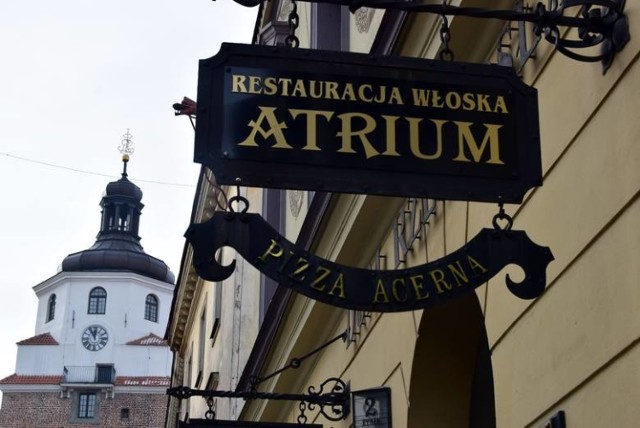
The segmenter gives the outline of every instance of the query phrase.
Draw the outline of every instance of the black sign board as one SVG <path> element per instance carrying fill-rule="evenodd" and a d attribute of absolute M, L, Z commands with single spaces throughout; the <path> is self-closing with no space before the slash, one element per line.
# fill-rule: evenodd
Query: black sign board
<path fill-rule="evenodd" d="M 210 167 L 221 185 L 240 183 L 249 186 L 497 202 L 521 202 L 527 189 L 541 185 L 540 149 L 536 90 L 522 83 L 511 68 L 494 65 L 455 63 L 420 59 L 247 45 L 223 44 L 218 55 L 200 62 L 195 150 L 195 160 Z"/>
<path fill-rule="evenodd" d="M 230 421 L 220 420 L 192 419 L 188 422 L 180 422 L 178 426 L 181 428 L 206 428 L 210 427 L 225 428 L 323 428 L 323 426 L 318 424 L 307 424 L 287 423 L 265 422 Z"/>
<path fill-rule="evenodd" d="M 225 212 L 217 211 L 208 222 L 192 225 L 185 235 L 193 248 L 194 267 L 200 277 L 213 281 L 221 281 L 231 276 L 235 268 L 235 261 L 228 266 L 219 265 L 213 256 L 222 246 L 230 246 L 263 273 L 279 283 L 311 298 L 335 306 L 357 310 L 392 312 L 422 309 L 443 303 L 467 293 L 484 284 L 509 264 L 517 264 L 525 271 L 525 278 L 518 284 L 506 276 L 507 287 L 516 296 L 526 299 L 538 297 L 544 289 L 546 281 L 546 267 L 553 258 L 550 250 L 533 243 L 524 231 L 483 229 L 460 249 L 432 262 L 406 269 L 377 271 L 345 266 L 318 257 L 285 239 L 259 215 L 242 212 Z"/>

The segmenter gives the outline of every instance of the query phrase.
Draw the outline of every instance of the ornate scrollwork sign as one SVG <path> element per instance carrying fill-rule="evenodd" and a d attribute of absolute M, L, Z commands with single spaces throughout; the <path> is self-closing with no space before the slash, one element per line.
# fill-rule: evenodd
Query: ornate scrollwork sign
<path fill-rule="evenodd" d="M 443 303 L 484 284 L 507 265 L 516 263 L 525 271 L 525 279 L 516 284 L 507 274 L 505 281 L 510 291 L 520 298 L 531 299 L 540 295 L 545 288 L 546 268 L 553 257 L 549 248 L 539 246 L 530 240 L 524 231 L 500 229 L 484 229 L 462 248 L 436 261 L 405 269 L 376 271 L 345 266 L 317 257 L 285 239 L 258 214 L 247 213 L 246 209 L 239 212 L 217 212 L 205 223 L 192 225 L 185 235 L 194 249 L 193 261 L 196 271 L 204 279 L 218 281 L 228 278 L 235 270 L 235 261 L 226 267 L 216 263 L 215 252 L 221 247 L 230 246 L 262 272 L 279 283 L 311 298 L 331 305 L 352 309 L 385 312 L 394 312 L 426 308 Z"/>

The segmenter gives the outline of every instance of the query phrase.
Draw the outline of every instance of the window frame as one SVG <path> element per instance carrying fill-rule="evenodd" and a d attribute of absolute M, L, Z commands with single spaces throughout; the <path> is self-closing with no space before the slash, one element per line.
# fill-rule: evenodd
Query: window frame
<path fill-rule="evenodd" d="M 55 293 L 50 295 L 48 300 L 47 307 L 47 311 L 46 316 L 45 323 L 47 323 L 55 319 L 56 299 L 57 299 Z"/>
<path fill-rule="evenodd" d="M 145 306 L 144 319 L 153 322 L 158 322 L 159 308 L 159 300 L 157 296 L 153 294 L 148 294 L 145 299 Z M 153 302 L 150 301 L 153 300 Z"/>
<path fill-rule="evenodd" d="M 94 392 L 78 392 L 78 400 L 77 411 L 76 415 L 78 419 L 83 420 L 91 420 L 96 418 L 97 412 L 97 394 Z M 83 398 L 86 398 L 86 403 L 83 403 Z"/>
<path fill-rule="evenodd" d="M 89 292 L 88 307 L 87 314 L 96 314 L 101 315 L 106 314 L 107 295 L 107 291 L 102 287 L 95 287 Z M 97 293 L 101 293 L 105 293 L 97 295 Z"/>

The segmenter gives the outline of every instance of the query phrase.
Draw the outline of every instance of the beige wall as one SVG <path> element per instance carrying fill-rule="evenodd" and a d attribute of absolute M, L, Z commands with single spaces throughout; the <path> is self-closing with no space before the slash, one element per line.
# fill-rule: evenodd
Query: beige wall
<path fill-rule="evenodd" d="M 617 57 L 604 77 L 600 65 L 576 62 L 554 52 L 546 42 L 541 42 L 536 59 L 529 62 L 524 70 L 524 81 L 538 88 L 544 186 L 530 192 L 522 205 L 506 207 L 515 218 L 514 229 L 525 230 L 536 243 L 551 247 L 556 259 L 548 268 L 547 291 L 535 301 L 522 301 L 507 291 L 503 275 L 508 271 L 521 278 L 520 268 L 508 268 L 475 293 L 484 318 L 493 361 L 497 427 L 540 427 L 556 410 L 566 411 L 568 427 L 636 427 L 640 413 L 640 348 L 640 264 L 635 260 L 640 252 L 640 144 L 640 66 L 637 60 L 640 42 L 636 36 Z M 427 313 L 372 314 L 353 343 L 335 343 L 294 371 L 288 371 L 262 386 L 266 390 L 301 392 L 333 375 L 350 381 L 353 390 L 385 386 L 392 387 L 394 426 L 467 426 L 464 415 L 456 411 L 472 374 L 466 354 L 476 347 L 478 323 L 470 316 L 472 310 L 457 302 Z M 388 235 L 402 201 L 372 197 L 343 195 L 335 197 L 314 247 L 315 254 L 349 265 L 367 266 L 380 248 L 389 256 L 392 244 Z M 270 373 L 345 330 L 349 324 L 349 312 L 296 296 L 289 308 L 263 373 Z M 496 204 L 441 202 L 424 241 L 417 243 L 407 263 L 416 265 L 433 260 L 458 249 L 483 227 L 490 227 Z M 395 50 L 406 55 L 432 57 L 437 51 L 439 41 L 434 36 L 433 17 L 412 18 Z M 247 419 L 295 421 L 298 411 L 297 404 L 277 402 L 248 402 L 243 415 Z M 480 38 L 458 25 L 456 57 L 479 61 L 491 56 L 496 39 Z M 626 2 L 632 36 L 640 23 L 640 3 Z M 442 373 L 454 373 L 455 392 L 433 393 L 446 382 Z M 426 396 L 441 400 L 440 408 L 419 405 Z M 443 368 L 441 373 L 424 370 L 426 362 Z M 351 419 L 330 425 L 348 427 Z M 444 315 L 427 323 L 440 310 Z"/>

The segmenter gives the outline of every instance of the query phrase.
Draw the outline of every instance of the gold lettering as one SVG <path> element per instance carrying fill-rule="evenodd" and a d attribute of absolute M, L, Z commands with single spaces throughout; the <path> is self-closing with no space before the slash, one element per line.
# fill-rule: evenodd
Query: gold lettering
<path fill-rule="evenodd" d="M 338 297 L 342 298 L 343 299 L 345 298 L 344 287 L 344 278 L 342 273 L 340 273 L 333 286 L 328 294 L 330 295 L 334 295 L 334 293 L 337 289 L 339 292 Z"/>
<path fill-rule="evenodd" d="M 326 99 L 330 99 L 339 100 L 340 98 L 337 91 L 338 87 L 338 83 L 334 81 L 326 81 L 325 84 L 325 97 Z"/>
<path fill-rule="evenodd" d="M 481 274 L 487 272 L 488 270 L 472 257 L 471 256 L 467 256 L 468 261 L 471 268 L 473 271 L 479 270 L 478 274 Z"/>
<path fill-rule="evenodd" d="M 417 106 L 426 107 L 429 105 L 428 102 L 428 96 L 429 92 L 424 90 L 425 89 L 412 88 L 413 105 Z"/>
<path fill-rule="evenodd" d="M 476 104 L 474 94 L 470 93 L 464 93 L 463 96 L 463 109 L 468 111 L 470 110 L 472 111 L 476 109 Z"/>
<path fill-rule="evenodd" d="M 473 158 L 476 163 L 480 163 L 484 150 L 489 144 L 489 160 L 485 163 L 494 164 L 505 164 L 500 158 L 499 137 L 498 131 L 503 125 L 487 124 L 482 125 L 487 129 L 480 147 L 477 143 L 471 131 L 472 122 L 465 122 L 453 121 L 458 127 L 458 137 L 459 149 L 458 156 L 452 160 L 458 161 L 471 162 L 466 156 L 464 148 L 465 142 L 469 149 Z"/>
<path fill-rule="evenodd" d="M 440 96 L 438 91 L 436 90 L 428 90 L 431 94 L 431 105 L 436 108 L 440 108 L 444 107 L 441 96 Z"/>
<path fill-rule="evenodd" d="M 437 289 L 438 294 L 442 294 L 445 290 L 441 289 L 443 285 L 446 290 L 451 290 L 452 286 L 446 282 L 445 277 L 445 273 L 439 269 L 435 269 L 435 270 L 428 272 L 435 285 Z"/>
<path fill-rule="evenodd" d="M 289 85 L 292 81 L 291 79 L 287 78 L 279 78 L 278 81 L 281 84 L 282 90 L 281 96 L 289 96 Z"/>
<path fill-rule="evenodd" d="M 294 96 L 298 96 L 304 98 L 308 97 L 307 96 L 306 91 L 304 84 L 304 80 L 298 79 L 295 83 L 294 88 L 291 95 Z"/>
<path fill-rule="evenodd" d="M 430 160 L 437 159 L 442 155 L 442 142 L 443 138 L 442 133 L 442 127 L 448 121 L 433 119 L 429 119 L 436 127 L 436 148 L 434 153 L 430 154 L 425 154 L 421 152 L 420 148 L 419 127 L 419 123 L 423 120 L 419 118 L 410 118 L 406 118 L 409 122 L 410 127 L 409 132 L 409 136 L 410 148 L 413 155 L 420 159 Z"/>
<path fill-rule="evenodd" d="M 396 301 L 400 303 L 403 303 L 407 301 L 407 296 L 405 280 L 404 278 L 397 278 L 392 281 L 391 288 L 392 294 Z M 401 285 L 402 294 L 400 294 L 398 286 Z"/>
<path fill-rule="evenodd" d="M 379 154 L 373 147 L 366 135 L 374 131 L 376 127 L 376 123 L 373 117 L 363 113 L 345 113 L 337 116 L 342 122 L 342 131 L 335 135 L 339 137 L 342 136 L 342 145 L 338 152 L 347 153 L 357 153 L 352 147 L 352 139 L 355 137 L 359 137 L 365 152 L 365 154 L 367 159 L 379 155 Z M 352 119 L 361 117 L 365 122 L 365 127 L 358 131 L 352 131 Z"/>
<path fill-rule="evenodd" d="M 379 303 L 381 302 L 378 298 L 382 297 L 382 301 L 384 303 L 389 303 L 389 301 L 382 279 L 379 279 L 376 286 L 376 292 L 372 303 Z"/>
<path fill-rule="evenodd" d="M 506 106 L 506 103 L 503 96 L 498 96 L 496 102 L 495 108 L 495 112 L 499 112 L 497 111 L 500 110 L 500 113 L 508 113 L 508 110 Z"/>
<path fill-rule="evenodd" d="M 388 156 L 400 156 L 396 149 L 396 122 L 399 116 L 392 116 L 382 115 L 381 117 L 385 120 L 386 124 L 386 150 L 381 154 Z"/>
<path fill-rule="evenodd" d="M 287 128 L 286 122 L 278 122 L 275 113 L 276 108 L 259 106 L 260 114 L 257 121 L 250 121 L 248 125 L 252 130 L 247 138 L 237 145 L 244 146 L 259 147 L 255 139 L 258 132 L 265 140 L 270 137 L 273 136 L 276 142 L 273 146 L 273 148 L 287 149 L 293 149 L 287 142 L 282 130 Z M 265 120 L 270 127 L 266 130 L 261 126 Z"/>
<path fill-rule="evenodd" d="M 395 87 L 391 88 L 391 92 L 389 100 L 389 104 L 394 104 L 395 100 L 395 104 L 402 105 L 404 104 L 399 88 Z"/>
<path fill-rule="evenodd" d="M 458 110 L 461 106 L 461 101 L 462 103 L 460 96 L 457 92 L 448 92 L 445 97 L 445 103 L 449 109 Z"/>
<path fill-rule="evenodd" d="M 358 91 L 358 95 L 361 100 L 365 102 L 369 102 L 369 103 L 373 101 L 373 97 L 371 95 L 367 96 L 365 93 L 365 89 L 370 93 L 372 90 L 372 86 L 369 84 L 364 84 L 359 86 Z"/>
<path fill-rule="evenodd" d="M 261 92 L 261 78 L 257 76 L 249 76 L 249 90 L 248 92 L 252 94 L 260 94 Z"/>
<path fill-rule="evenodd" d="M 305 279 L 305 275 L 300 275 L 302 274 L 309 268 L 310 264 L 308 260 L 302 257 L 300 257 L 296 263 L 296 268 L 293 273 L 290 274 L 289 277 L 297 281 L 302 281 Z"/>
<path fill-rule="evenodd" d="M 488 99 L 489 96 L 485 94 L 477 94 L 477 97 L 478 111 L 485 112 L 483 111 L 492 112 L 491 106 L 490 105 Z"/>
<path fill-rule="evenodd" d="M 283 247 L 276 243 L 276 241 L 272 239 L 269 247 L 262 256 L 259 256 L 258 259 L 264 263 L 266 263 L 266 260 L 268 256 L 270 256 L 274 258 L 281 258 L 284 252 Z"/>
<path fill-rule="evenodd" d="M 374 99 L 375 102 L 377 103 L 381 103 L 385 102 L 386 98 L 386 86 L 379 86 L 379 90 L 378 93 Z"/>
<path fill-rule="evenodd" d="M 356 98 L 354 89 L 352 84 L 348 82 L 345 86 L 341 100 L 345 100 L 347 99 L 351 101 L 356 101 L 357 99 Z"/>
<path fill-rule="evenodd" d="M 318 266 L 315 273 L 316 277 L 310 285 L 310 287 L 316 290 L 320 291 L 324 291 L 326 284 L 322 283 L 328 276 L 332 273 L 330 269 L 322 266 Z"/>
<path fill-rule="evenodd" d="M 317 146 L 317 117 L 320 116 L 324 117 L 328 120 L 330 120 L 334 112 L 328 111 L 295 109 L 289 109 L 290 113 L 294 119 L 301 115 L 306 116 L 306 124 L 307 132 L 306 145 L 301 149 L 304 150 L 320 151 L 322 149 Z"/>
<path fill-rule="evenodd" d="M 316 98 L 321 98 L 323 94 L 322 89 L 322 82 L 318 82 L 314 80 L 310 80 L 309 82 L 310 86 L 309 93 L 311 98 L 318 99 Z"/>
<path fill-rule="evenodd" d="M 264 80 L 263 84 L 264 86 L 263 93 L 267 95 L 275 95 L 277 92 L 277 88 L 276 79 L 273 77 L 268 77 Z"/>
<path fill-rule="evenodd" d="M 246 76 L 242 75 L 232 75 L 232 92 L 239 92 L 246 93 L 247 91 L 245 84 L 246 78 Z"/>
<path fill-rule="evenodd" d="M 428 292 L 424 295 L 421 293 L 423 289 L 423 284 L 424 276 L 422 275 L 417 275 L 409 278 L 410 279 L 413 286 L 415 292 L 416 298 L 419 301 L 429 298 L 429 292 Z"/>
<path fill-rule="evenodd" d="M 456 261 L 455 266 L 451 264 L 447 265 L 457 283 L 458 287 L 462 285 L 461 280 L 465 283 L 469 282 L 468 281 L 468 278 L 462 267 L 460 263 L 460 261 Z"/>

